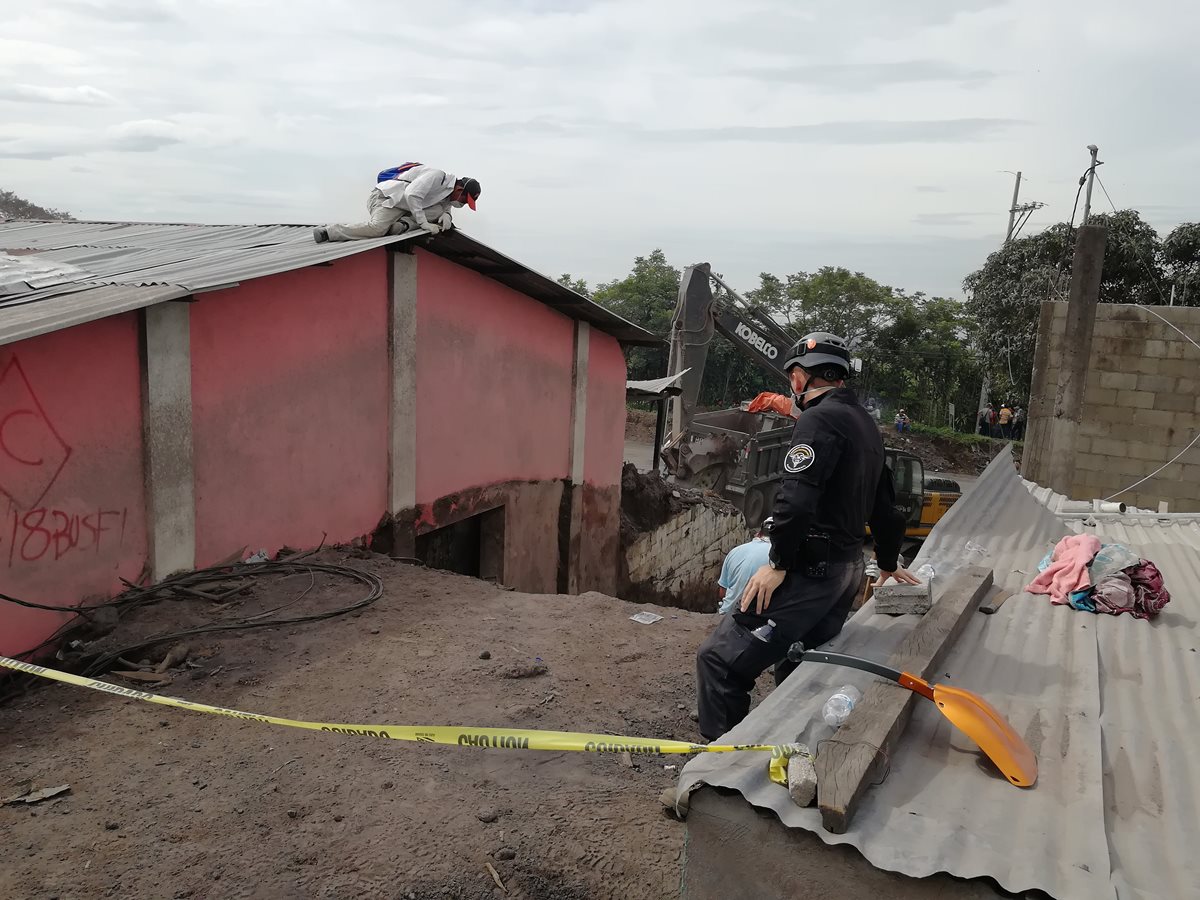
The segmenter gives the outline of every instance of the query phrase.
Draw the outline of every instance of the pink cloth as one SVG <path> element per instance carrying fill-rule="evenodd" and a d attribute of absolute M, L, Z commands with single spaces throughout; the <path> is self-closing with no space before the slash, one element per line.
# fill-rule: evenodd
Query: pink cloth
<path fill-rule="evenodd" d="M 1101 547 L 1101 542 L 1094 535 L 1071 535 L 1060 540 L 1055 548 L 1050 566 L 1036 577 L 1025 589 L 1028 593 L 1049 595 L 1054 604 L 1067 604 L 1071 593 L 1089 588 L 1091 584 L 1088 566 Z"/>

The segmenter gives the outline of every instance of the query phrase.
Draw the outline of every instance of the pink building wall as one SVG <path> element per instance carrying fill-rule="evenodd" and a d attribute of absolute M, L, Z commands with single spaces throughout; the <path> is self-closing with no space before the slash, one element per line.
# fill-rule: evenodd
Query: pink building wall
<path fill-rule="evenodd" d="M 571 422 L 574 321 L 542 304 L 481 275 L 426 252 L 418 250 L 417 285 L 417 423 L 416 494 L 418 503 L 426 503 L 467 488 L 514 480 L 558 480 L 568 477 Z"/>
<path fill-rule="evenodd" d="M 252 550 L 316 546 L 327 533 L 327 543 L 346 541 L 373 532 L 386 509 L 390 379 L 387 254 L 381 249 L 350 256 L 327 267 L 313 267 L 250 281 L 236 288 L 198 295 L 191 311 L 191 342 L 196 521 L 196 566 L 210 565 L 245 546 Z"/>
<path fill-rule="evenodd" d="M 197 296 L 189 307 L 197 568 L 212 564 L 238 551 L 345 542 L 374 532 L 387 510 L 390 396 L 388 251 L 379 250 Z M 578 547 L 582 589 L 610 589 L 615 576 L 623 436 L 625 364 L 619 343 L 593 328 L 590 333 L 583 487 L 568 497 L 575 322 L 537 301 L 434 255 L 417 250 L 416 523 L 419 532 L 495 506 L 505 506 L 504 575 L 521 589 L 551 592 L 561 589 L 565 571 L 564 518 L 572 503 L 581 502 L 587 538 Z M 0 590 L 34 602 L 75 604 L 82 598 L 110 596 L 141 575 L 150 560 L 144 475 L 140 315 L 133 312 L 0 347 Z M 68 617 L 0 603 L 0 655 L 18 655 L 47 639 Z"/>
<path fill-rule="evenodd" d="M 142 452 L 142 408 L 138 314 L 125 314 L 0 347 L 0 591 L 38 603 L 74 605 L 82 598 L 106 597 L 121 590 L 120 578 L 137 580 L 148 560 Z M 0 654 L 12 656 L 28 651 L 49 637 L 69 617 L 0 603 Z"/>
<path fill-rule="evenodd" d="M 584 479 L 586 483 L 602 486 L 619 485 L 624 453 L 624 429 L 626 414 L 626 392 L 627 366 L 623 350 L 616 339 L 593 328 L 590 333 L 585 441 Z"/>

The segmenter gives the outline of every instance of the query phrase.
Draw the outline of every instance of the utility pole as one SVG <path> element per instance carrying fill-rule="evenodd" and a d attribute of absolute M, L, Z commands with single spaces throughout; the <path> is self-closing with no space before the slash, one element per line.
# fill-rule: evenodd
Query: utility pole
<path fill-rule="evenodd" d="M 1085 200 L 1082 223 L 1084 225 L 1088 224 L 1090 216 L 1091 202 L 1095 173 L 1097 166 L 1104 163 L 1098 161 L 1098 147 L 1090 143 L 1087 147 L 1091 155 L 1091 164 L 1088 170 L 1087 177 Z"/>
<path fill-rule="evenodd" d="M 1022 172 L 1018 170 L 1015 174 L 1015 180 L 1012 201 L 1009 213 L 1009 217 L 1005 243 L 1008 243 L 1012 238 L 1018 210 L 1018 203 Z"/>

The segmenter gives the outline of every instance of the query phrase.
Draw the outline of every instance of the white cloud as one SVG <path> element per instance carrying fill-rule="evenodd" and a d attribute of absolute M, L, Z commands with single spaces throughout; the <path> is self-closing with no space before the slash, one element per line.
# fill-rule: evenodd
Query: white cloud
<path fill-rule="evenodd" d="M 376 170 L 401 160 L 420 159 L 483 181 L 481 208 L 461 221 L 474 233 L 541 271 L 570 271 L 596 282 L 625 274 L 633 257 L 660 245 L 680 265 L 707 257 L 738 286 L 749 287 L 762 269 L 783 273 L 829 264 L 846 264 L 912 290 L 949 294 L 1002 238 L 1013 181 L 999 170 L 1024 170 L 1023 198 L 1050 203 L 1025 227 L 1028 232 L 1068 216 L 1089 141 L 1101 145 L 1105 181 L 1118 204 L 1156 208 L 1151 220 L 1160 227 L 1200 217 L 1200 194 L 1194 162 L 1200 147 L 1200 118 L 1188 114 L 1200 65 L 1189 43 L 1200 30 L 1200 7 L 1177 0 L 1093 0 L 1086 18 L 1068 5 L 1032 0 L 858 0 L 741 0 L 447 0 L 435 5 L 397 7 L 393 0 L 355 0 L 353 17 L 327 0 L 292 0 L 283 16 L 274 5 L 233 0 L 40 0 L 7 17 L 0 45 L 0 101 L 19 84 L 104 94 L 69 107 L 48 94 L 8 103 L 0 123 L 5 188 L 82 216 L 219 222 L 344 220 L 359 217 Z"/>
<path fill-rule="evenodd" d="M 105 105 L 114 103 L 115 99 L 109 93 L 88 85 L 69 87 L 58 87 L 23 84 L 0 84 L 0 101 L 30 102 L 35 103 L 39 102 L 72 105 Z"/>

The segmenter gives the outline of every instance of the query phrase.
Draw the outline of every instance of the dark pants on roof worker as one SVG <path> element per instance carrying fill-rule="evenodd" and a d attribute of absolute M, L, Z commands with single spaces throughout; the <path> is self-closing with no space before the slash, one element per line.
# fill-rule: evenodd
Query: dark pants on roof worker
<path fill-rule="evenodd" d="M 697 653 L 699 729 L 706 740 L 714 741 L 744 719 L 750 708 L 750 693 L 759 674 L 784 659 L 792 642 L 800 641 L 810 648 L 823 644 L 840 633 L 864 576 L 863 543 L 866 523 L 871 524 L 881 571 L 896 572 L 905 519 L 895 508 L 895 491 L 878 428 L 849 388 L 837 387 L 805 403 L 795 426 L 772 516 L 771 536 L 771 565 L 788 573 L 760 616 L 752 609 L 725 616 Z M 776 623 L 771 639 L 765 643 L 750 633 L 769 619 Z"/>
<path fill-rule="evenodd" d="M 858 548 L 857 558 L 831 563 L 826 578 L 811 578 L 791 571 L 763 615 L 735 612 L 722 618 L 715 632 L 705 641 L 697 655 L 698 698 L 701 732 L 707 740 L 713 740 L 730 730 L 749 713 L 752 690 L 757 679 L 765 670 L 785 661 L 788 648 L 796 641 L 802 641 L 807 649 L 820 646 L 840 633 L 855 598 L 861 593 L 865 566 L 861 552 Z M 764 642 L 752 636 L 752 631 L 767 623 L 768 618 L 776 623 L 771 641 Z M 794 667 L 788 666 L 779 672 L 780 682 Z"/>

